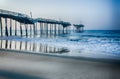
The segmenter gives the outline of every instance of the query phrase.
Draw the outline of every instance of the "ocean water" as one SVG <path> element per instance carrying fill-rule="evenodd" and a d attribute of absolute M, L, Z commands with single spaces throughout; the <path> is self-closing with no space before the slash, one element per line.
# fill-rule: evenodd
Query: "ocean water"
<path fill-rule="evenodd" d="M 39 35 L 35 37 L 27 37 L 29 38 L 23 37 L 19 37 L 14 36 L 8 37 L 0 37 L 1 41 L 0 40 L 1 48 L 5 48 L 6 43 L 5 43 L 6 41 L 4 40 L 9 40 L 13 42 L 15 41 L 18 42 L 16 43 L 20 42 L 24 43 L 23 46 L 22 46 L 25 51 L 30 51 L 32 50 L 32 52 L 41 53 L 56 55 L 62 56 L 79 57 L 84 57 L 101 58 L 120 59 L 120 32 L 118 29 L 117 31 L 113 30 L 87 30 L 82 33 L 76 33 L 72 31 L 70 34 L 62 35 L 63 34 L 56 36 L 51 36 L 45 37 L 47 36 L 42 36 L 42 37 Z M 16 46 L 16 47 L 12 49 L 22 50 L 18 48 L 20 48 L 21 47 L 17 45 L 19 44 L 15 45 L 14 45 L 11 47 Z M 36 45 L 32 45 L 32 47 L 37 48 L 33 50 L 30 47 L 31 43 Z M 26 47 L 26 43 L 27 45 L 29 47 Z M 8 41 L 6 42 L 8 43 L 10 42 Z M 7 48 L 11 49 L 8 47 L 7 47 Z M 15 43 L 11 43 L 13 44 Z M 3 45 L 5 46 L 2 46 Z M 35 46 L 37 47 L 34 47 Z"/>

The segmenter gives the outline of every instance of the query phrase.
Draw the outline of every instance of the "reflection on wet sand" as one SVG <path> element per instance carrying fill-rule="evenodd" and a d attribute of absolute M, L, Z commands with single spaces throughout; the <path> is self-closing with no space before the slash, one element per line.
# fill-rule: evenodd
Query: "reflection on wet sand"
<path fill-rule="evenodd" d="M 0 40 L 0 48 L 3 49 L 17 50 L 24 51 L 36 52 L 43 53 L 57 53 L 55 54 L 59 53 L 57 54 L 68 53 L 69 51 L 69 50 L 65 48 L 60 48 L 52 46 L 50 46 L 46 44 L 37 43 L 33 42 L 21 41 L 5 40 Z"/>

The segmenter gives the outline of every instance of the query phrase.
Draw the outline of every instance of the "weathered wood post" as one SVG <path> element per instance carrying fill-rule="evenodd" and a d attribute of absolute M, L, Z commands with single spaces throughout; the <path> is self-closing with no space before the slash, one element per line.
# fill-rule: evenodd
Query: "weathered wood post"
<path fill-rule="evenodd" d="M 35 23 L 35 35 L 39 34 L 37 32 L 37 23 Z"/>
<path fill-rule="evenodd" d="M 41 52 L 45 51 L 44 50 L 42 43 L 41 46 Z"/>
<path fill-rule="evenodd" d="M 30 43 L 29 47 L 30 45 L 29 49 L 31 52 L 32 46 L 31 41 Z"/>
<path fill-rule="evenodd" d="M 48 37 L 48 23 L 46 23 L 46 34 Z"/>
<path fill-rule="evenodd" d="M 25 45 L 25 51 L 27 51 L 27 45 L 28 47 L 27 43 L 28 44 L 26 40 Z"/>
<path fill-rule="evenodd" d="M 56 23 L 54 26 L 55 29 L 54 30 L 54 35 L 56 35 Z"/>
<path fill-rule="evenodd" d="M 26 37 L 28 37 L 28 33 L 27 26 L 29 25 L 25 24 L 25 27 Z"/>
<path fill-rule="evenodd" d="M 10 36 L 12 36 L 12 19 L 10 19 Z"/>
<path fill-rule="evenodd" d="M 5 18 L 5 35 L 8 36 L 8 32 L 7 23 L 7 18 Z"/>
<path fill-rule="evenodd" d="M 43 28 L 44 26 L 44 35 L 46 35 L 46 24 L 45 22 Z"/>
<path fill-rule="evenodd" d="M 33 24 L 33 25 L 34 37 L 36 35 L 35 24 Z"/>
<path fill-rule="evenodd" d="M 15 42 L 15 50 L 17 48 L 16 41 Z"/>
<path fill-rule="evenodd" d="M 43 46 L 43 53 L 45 53 L 45 45 L 41 45 Z"/>
<path fill-rule="evenodd" d="M 48 53 L 48 45 L 46 43 L 45 48 L 45 53 Z"/>
<path fill-rule="evenodd" d="M 61 27 L 59 23 L 58 28 L 58 33 L 60 36 L 60 27 Z"/>
<path fill-rule="evenodd" d="M 41 34 L 41 24 L 39 22 L 39 29 L 40 27 L 39 31 L 40 36 Z"/>
<path fill-rule="evenodd" d="M 2 41 L 1 39 L 1 43 L 0 47 L 2 48 L 3 39 Z"/>
<path fill-rule="evenodd" d="M 44 23 L 42 23 L 42 35 L 44 35 Z"/>
<path fill-rule="evenodd" d="M 40 23 L 40 35 L 44 34 L 43 33 L 43 23 Z"/>
<path fill-rule="evenodd" d="M 20 41 L 20 50 L 22 50 L 22 41 Z"/>
<path fill-rule="evenodd" d="M 44 34 L 46 35 L 47 32 L 46 23 L 44 23 Z"/>
<path fill-rule="evenodd" d="M 66 34 L 68 34 L 68 27 L 66 27 Z"/>
<path fill-rule="evenodd" d="M 42 48 L 40 43 L 39 46 L 39 52 L 42 52 Z"/>
<path fill-rule="evenodd" d="M 1 32 L 1 36 L 3 36 L 3 32 L 2 23 L 2 18 L 0 16 L 0 26 Z"/>
<path fill-rule="evenodd" d="M 32 51 L 36 52 L 35 51 L 35 43 L 33 43 L 33 47 Z"/>
<path fill-rule="evenodd" d="M 50 36 L 52 33 L 52 24 L 50 24 Z"/>
<path fill-rule="evenodd" d="M 56 36 L 58 33 L 58 24 L 56 24 Z"/>
<path fill-rule="evenodd" d="M 69 30 L 69 35 L 71 32 L 71 26 L 67 29 Z"/>
<path fill-rule="evenodd" d="M 10 39 L 10 43 L 9 47 L 11 50 L 12 44 L 11 46 L 12 42 Z"/>
<path fill-rule="evenodd" d="M 17 36 L 17 22 L 15 20 L 15 36 Z"/>
<path fill-rule="evenodd" d="M 32 35 L 32 27 L 30 23 L 30 38 Z"/>
<path fill-rule="evenodd" d="M 8 46 L 8 40 L 6 40 L 5 43 L 5 47 L 7 50 Z"/>
<path fill-rule="evenodd" d="M 54 24 L 51 24 L 51 35 L 54 35 L 53 31 L 54 33 L 53 27 L 54 29 Z"/>
<path fill-rule="evenodd" d="M 20 22 L 20 32 L 21 38 L 23 33 L 22 30 L 22 24 Z"/>
<path fill-rule="evenodd" d="M 63 34 L 65 34 L 65 27 L 63 25 Z"/>
<path fill-rule="evenodd" d="M 44 24 L 44 32 L 46 36 L 47 32 L 47 27 L 45 26 L 47 26 L 45 22 Z"/>

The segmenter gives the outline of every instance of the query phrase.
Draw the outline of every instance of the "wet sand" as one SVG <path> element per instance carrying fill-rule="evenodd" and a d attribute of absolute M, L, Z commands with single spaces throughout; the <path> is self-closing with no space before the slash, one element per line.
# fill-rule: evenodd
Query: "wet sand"
<path fill-rule="evenodd" d="M 61 57 L 49 56 L 33 54 L 30 54 L 18 52 L 5 51 L 1 50 L 3 51 L 0 51 L 0 79 L 120 79 L 120 65 L 114 63 L 100 62 L 89 60 L 79 59 L 69 58 Z"/>

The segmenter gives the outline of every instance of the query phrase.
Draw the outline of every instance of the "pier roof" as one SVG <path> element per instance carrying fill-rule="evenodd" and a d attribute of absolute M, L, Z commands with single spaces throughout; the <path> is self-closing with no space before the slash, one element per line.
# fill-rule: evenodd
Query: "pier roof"
<path fill-rule="evenodd" d="M 84 25 L 82 24 L 74 24 L 72 25 L 78 28 L 80 27 L 84 27 Z"/>

